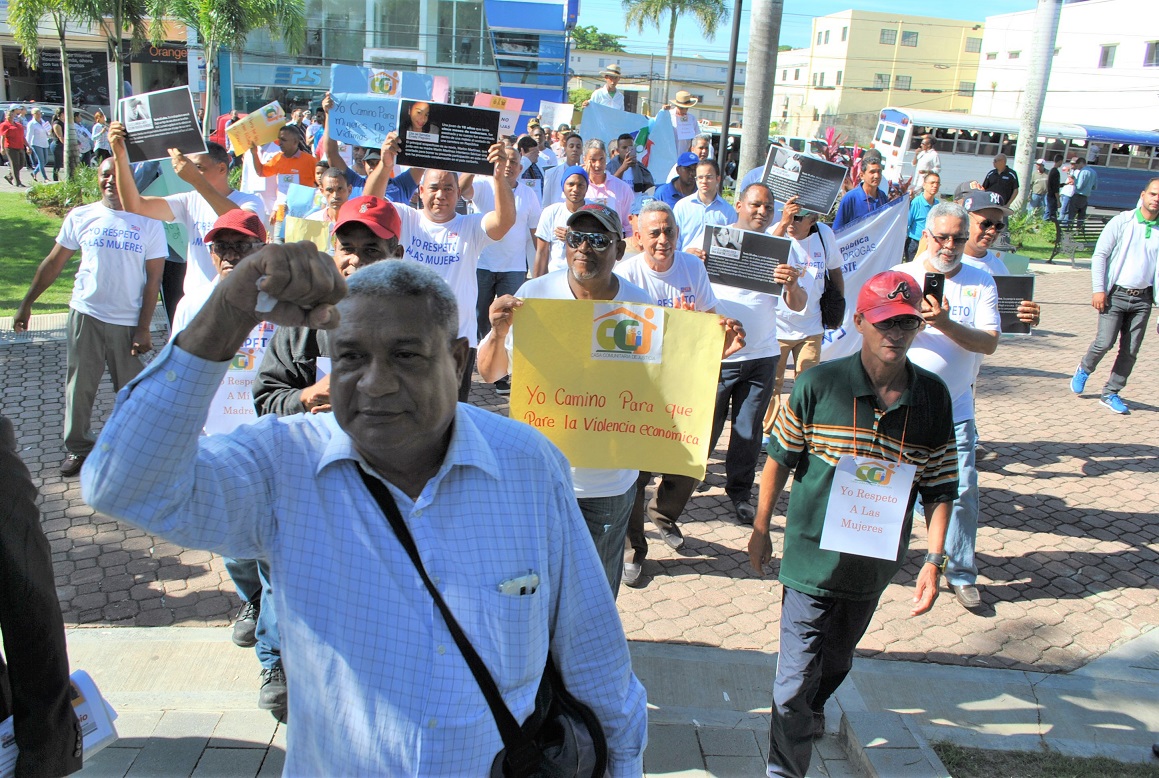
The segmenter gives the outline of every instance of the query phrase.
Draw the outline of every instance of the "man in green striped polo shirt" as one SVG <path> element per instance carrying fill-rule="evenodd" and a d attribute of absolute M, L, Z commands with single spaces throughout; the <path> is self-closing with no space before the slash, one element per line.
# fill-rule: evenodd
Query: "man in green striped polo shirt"
<path fill-rule="evenodd" d="M 938 594 L 938 577 L 945 564 L 943 545 L 952 502 L 957 494 L 957 466 L 951 399 L 945 384 L 932 373 L 913 365 L 905 354 L 923 325 L 920 290 L 909 275 L 889 270 L 870 278 L 859 294 L 854 323 L 864 340 L 860 353 L 821 364 L 801 376 L 775 420 L 762 477 L 758 507 L 748 548 L 752 566 L 760 574 L 773 555 L 769 528 L 774 506 L 791 473 L 795 479 L 788 506 L 779 578 L 783 586 L 779 657 L 773 697 L 768 776 L 802 778 L 808 769 L 813 739 L 824 734 L 824 705 L 850 671 L 855 646 L 865 632 L 882 593 L 901 566 L 908 548 L 915 502 L 920 495 L 926 511 L 929 553 L 918 575 L 912 616 L 928 612 Z"/>

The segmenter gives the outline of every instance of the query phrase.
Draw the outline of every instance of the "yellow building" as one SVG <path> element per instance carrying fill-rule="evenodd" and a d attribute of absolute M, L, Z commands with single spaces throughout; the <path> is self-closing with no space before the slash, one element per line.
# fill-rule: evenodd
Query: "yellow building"
<path fill-rule="evenodd" d="M 821 134 L 831 125 L 848 136 L 850 142 L 869 143 L 881 107 L 894 106 L 970 113 L 984 32 L 982 23 L 927 17 L 848 10 L 814 19 L 806 74 L 799 62 L 778 64 L 773 116 L 774 120 L 787 110 L 782 126 L 788 134 L 811 137 Z M 784 54 L 804 54 L 804 49 Z M 785 104 L 784 95 L 795 97 Z"/>

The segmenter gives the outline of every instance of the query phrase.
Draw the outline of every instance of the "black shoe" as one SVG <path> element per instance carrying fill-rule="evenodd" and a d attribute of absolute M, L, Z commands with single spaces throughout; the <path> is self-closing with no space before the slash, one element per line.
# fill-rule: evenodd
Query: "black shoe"
<path fill-rule="evenodd" d="M 678 551 L 682 549 L 685 543 L 684 537 L 678 526 L 674 525 L 669 529 L 661 527 L 659 530 L 661 536 L 665 543 L 674 550 Z"/>
<path fill-rule="evenodd" d="M 982 604 L 979 591 L 976 585 L 970 584 L 957 585 L 949 584 L 950 588 L 956 598 L 963 607 L 971 610 L 980 607 Z"/>
<path fill-rule="evenodd" d="M 707 474 L 705 480 L 703 480 L 696 486 L 694 491 L 697 493 L 706 493 L 713 487 L 707 483 Z"/>
<path fill-rule="evenodd" d="M 255 646 L 257 642 L 256 635 L 257 622 L 260 612 L 260 601 L 258 602 L 248 602 L 243 605 L 237 616 L 233 625 L 232 640 L 238 647 L 247 648 Z"/>
<path fill-rule="evenodd" d="M 266 710 L 270 710 L 273 716 L 281 722 L 286 721 L 287 711 L 287 691 L 286 678 L 282 664 L 279 660 L 275 665 L 262 671 L 263 682 L 259 692 L 258 708 Z"/>
<path fill-rule="evenodd" d="M 64 477 L 68 478 L 76 476 L 81 471 L 83 464 L 88 455 L 80 455 L 68 453 L 60 468 L 60 474 Z"/>
<path fill-rule="evenodd" d="M 755 517 L 755 508 L 746 500 L 735 500 L 733 503 L 738 522 L 744 525 L 753 525 Z"/>
<path fill-rule="evenodd" d="M 824 712 L 814 712 L 813 715 L 812 730 L 811 734 L 813 739 L 821 739 L 825 734 L 825 728 L 826 720 Z"/>
<path fill-rule="evenodd" d="M 510 377 L 504 377 L 493 383 L 497 394 L 501 396 L 509 396 L 511 391 Z"/>

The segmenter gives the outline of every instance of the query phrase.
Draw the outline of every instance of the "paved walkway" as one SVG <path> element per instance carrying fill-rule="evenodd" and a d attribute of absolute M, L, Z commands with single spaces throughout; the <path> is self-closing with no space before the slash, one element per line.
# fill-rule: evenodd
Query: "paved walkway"
<path fill-rule="evenodd" d="M 981 438 L 998 459 L 982 464 L 982 525 L 977 543 L 985 608 L 969 614 L 944 594 L 930 615 L 908 618 L 913 579 L 926 544 L 919 528 L 908 563 L 888 590 L 859 651 L 862 657 L 884 660 L 868 666 L 905 668 L 907 679 L 940 678 L 946 667 L 914 667 L 910 662 L 1016 671 L 1016 675 L 1076 671 L 1159 625 L 1159 539 L 1154 518 L 1159 500 L 1159 403 L 1151 398 L 1159 371 L 1153 358 L 1156 335 L 1149 336 L 1124 397 L 1134 413 L 1122 418 L 1097 404 L 1097 392 L 1110 364 L 1101 366 L 1081 399 L 1070 393 L 1066 382 L 1094 334 L 1096 317 L 1089 305 L 1089 274 L 1035 263 L 1039 276 L 1036 296 L 1044 305 L 1044 324 L 1032 338 L 1005 338 L 996 354 L 987 358 L 978 385 L 977 412 Z M 76 481 L 59 478 L 64 349 L 61 343 L 0 344 L 7 390 L 0 405 L 17 424 L 22 453 L 42 490 L 44 526 L 53 546 L 58 591 L 67 621 L 72 625 L 223 627 L 238 604 L 219 557 L 183 549 L 96 514 L 81 501 Z M 638 643 L 709 647 L 740 657 L 756 651 L 771 673 L 781 592 L 773 574 L 760 579 L 750 572 L 743 552 L 749 531 L 735 522 L 722 488 L 723 463 L 712 461 L 707 492 L 694 495 L 685 518 L 686 549 L 677 555 L 653 536 L 644 589 L 622 591 L 619 604 L 627 636 Z M 1155 722 L 1117 716 L 1090 742 L 1115 743 L 1108 733 L 1129 730 L 1147 740 L 1159 730 Z M 472 400 L 501 412 L 506 406 L 488 387 L 476 385 Z M 1001 696 L 989 702 L 993 722 L 1009 719 Z M 107 382 L 98 402 L 97 420 L 107 416 L 112 398 Z M 766 679 L 751 710 L 767 706 Z M 1142 759 L 1147 755 L 1125 748 L 1119 758 Z M 942 694 L 935 684 L 925 710 Z M 1026 746 L 1023 740 L 999 739 L 994 742 Z M 977 733 L 982 723 L 961 725 Z"/>

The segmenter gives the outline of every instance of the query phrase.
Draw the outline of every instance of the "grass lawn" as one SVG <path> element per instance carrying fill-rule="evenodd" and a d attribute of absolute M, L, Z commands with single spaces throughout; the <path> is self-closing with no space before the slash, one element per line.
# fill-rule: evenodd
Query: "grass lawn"
<path fill-rule="evenodd" d="M 1087 778 L 1094 775 L 1100 778 L 1156 778 L 1159 774 L 1159 763 L 1125 763 L 1102 757 L 1084 758 L 1066 756 L 1053 752 L 1014 752 L 973 749 L 942 742 L 931 745 L 953 778 Z"/>
<path fill-rule="evenodd" d="M 27 291 L 36 269 L 51 249 L 62 222 L 61 218 L 43 214 L 26 199 L 23 193 L 0 193 L 0 248 L 0 283 L 0 316 L 12 316 Z M 57 281 L 44 293 L 33 307 L 33 314 L 59 313 L 67 311 L 80 255 L 79 251 L 68 264 Z"/>

